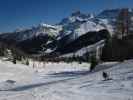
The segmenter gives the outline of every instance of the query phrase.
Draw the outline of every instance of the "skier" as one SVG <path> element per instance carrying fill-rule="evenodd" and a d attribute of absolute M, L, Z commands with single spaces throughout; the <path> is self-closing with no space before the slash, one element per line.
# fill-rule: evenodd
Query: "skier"
<path fill-rule="evenodd" d="M 105 81 L 108 80 L 109 80 L 109 75 L 107 74 L 108 73 L 103 71 L 102 75 Z"/>

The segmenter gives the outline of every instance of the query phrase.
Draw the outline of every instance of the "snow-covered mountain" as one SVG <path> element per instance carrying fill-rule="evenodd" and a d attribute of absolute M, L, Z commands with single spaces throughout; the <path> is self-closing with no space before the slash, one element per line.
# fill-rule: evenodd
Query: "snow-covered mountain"
<path fill-rule="evenodd" d="M 82 13 L 79 11 L 77 11 L 71 14 L 69 17 L 65 18 L 58 23 L 54 25 L 42 24 L 37 25 L 39 26 L 35 26 L 33 27 L 28 29 L 24 29 L 18 30 L 14 32 L 11 33 L 9 33 L 13 35 L 9 37 L 11 38 L 12 37 L 17 40 L 24 40 L 34 37 L 32 36 L 44 35 L 48 34 L 48 35 L 57 37 L 57 39 L 59 39 L 67 35 L 74 34 L 75 37 L 72 38 L 74 39 L 80 36 L 82 36 L 81 35 L 91 31 L 98 31 L 102 29 L 106 29 L 111 33 L 113 33 L 115 25 L 116 19 L 121 10 L 122 9 L 112 9 L 110 10 L 105 10 L 100 13 L 96 15 L 90 14 L 86 14 Z M 133 16 L 133 10 L 130 9 L 129 11 L 131 16 Z M 9 34 L 7 35 L 5 35 L 5 39 L 6 38 Z"/>
<path fill-rule="evenodd" d="M 93 18 L 93 15 L 91 14 L 87 14 L 89 15 L 81 13 L 80 11 L 77 11 L 73 13 L 68 17 L 63 19 L 59 24 L 59 25 L 63 25 L 64 26 L 71 23 L 78 21 L 86 21 L 91 18 Z"/>
<path fill-rule="evenodd" d="M 116 19 L 116 18 L 120 12 L 122 10 L 120 9 L 108 9 L 103 11 L 95 17 L 103 19 L 108 19 L 112 20 L 113 18 L 113 20 Z"/>
<path fill-rule="evenodd" d="M 39 48 L 43 45 L 39 45 L 41 44 L 46 45 L 44 44 L 49 45 L 49 43 L 51 48 L 51 44 L 53 49 L 58 48 L 57 46 L 61 47 L 63 47 L 59 45 L 64 45 L 69 44 L 82 36 L 89 32 L 91 34 L 91 33 L 100 31 L 105 29 L 109 31 L 111 37 L 113 35 L 115 30 L 116 24 L 116 20 L 121 10 L 122 9 L 114 9 L 112 10 L 105 10 L 100 13 L 96 15 L 90 14 L 86 14 L 82 13 L 79 11 L 72 13 L 69 17 L 65 18 L 58 23 L 54 25 L 42 24 L 40 24 L 31 28 L 18 30 L 14 32 L 8 33 L 0 34 L 0 40 L 5 41 L 5 39 L 9 43 L 13 41 L 18 42 L 16 43 L 21 42 L 21 44 L 25 44 L 22 46 L 24 46 L 28 43 L 26 42 L 30 43 L 26 46 L 32 48 L 31 46 L 34 45 L 31 43 L 36 43 L 36 44 Z M 133 16 L 133 12 L 131 9 L 130 11 L 130 15 Z M 45 41 L 43 44 L 42 42 L 45 40 Z M 50 48 L 46 48 L 49 50 Z M 133 17 L 131 17 L 132 18 L 133 20 Z M 91 35 L 89 36 L 91 37 Z M 52 37 L 52 41 L 51 39 Z M 101 39 L 103 39 L 102 37 Z M 98 36 L 97 37 L 98 39 Z M 46 38 L 48 39 L 45 39 Z M 40 44 L 37 44 L 38 43 Z"/>
<path fill-rule="evenodd" d="M 15 31 L 11 33 L 5 33 L 1 35 L 1 38 L 8 39 L 9 40 L 22 41 L 36 37 L 40 36 L 44 36 L 47 35 L 52 37 L 56 37 L 61 29 L 62 28 L 57 26 L 45 24 L 40 24 L 37 26 L 35 26 L 31 28 L 27 29 L 23 29 Z"/>
<path fill-rule="evenodd" d="M 110 32 L 110 34 L 113 30 L 114 22 L 120 11 L 120 9 L 116 9 L 114 10 L 106 10 L 95 16 L 92 14 L 86 14 L 82 13 L 79 11 L 72 13 L 69 17 L 65 18 L 60 22 L 58 24 L 52 25 L 44 24 L 40 24 L 31 28 L 23 29 L 12 32 L 7 34 L 3 34 L 2 37 L 4 38 L 13 39 L 17 41 L 21 41 L 35 37 L 35 36 L 46 35 L 57 37 L 57 39 L 59 39 L 63 38 L 63 37 L 71 34 L 72 36 L 70 40 L 74 40 L 80 36 L 88 32 L 93 31 L 98 31 L 102 29 L 108 29 Z"/>
<path fill-rule="evenodd" d="M 92 14 L 84 14 L 79 11 L 77 12 L 72 13 L 72 15 L 67 18 L 64 19 L 58 24 L 62 26 L 62 31 L 60 31 L 60 36 L 58 37 L 62 38 L 63 37 L 71 34 L 71 38 L 70 41 L 73 40 L 74 40 L 80 36 L 88 32 L 93 31 L 98 31 L 102 29 L 105 29 L 105 27 L 101 25 L 100 24 L 95 22 L 93 19 L 95 19 L 94 15 Z"/>

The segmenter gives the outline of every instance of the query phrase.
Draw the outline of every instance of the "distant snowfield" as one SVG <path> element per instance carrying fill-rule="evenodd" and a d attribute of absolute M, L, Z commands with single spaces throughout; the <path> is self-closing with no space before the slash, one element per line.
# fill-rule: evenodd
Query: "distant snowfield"
<path fill-rule="evenodd" d="M 47 63 L 42 67 L 35 67 L 33 70 L 32 66 L 25 66 L 21 64 L 17 64 L 15 65 L 9 62 L 4 61 L 0 61 L 0 100 L 133 100 L 133 60 L 129 60 L 131 61 L 126 61 L 122 63 L 113 62 L 109 63 L 105 63 L 98 66 L 97 67 L 94 72 L 90 73 L 89 71 L 89 67 L 90 65 L 85 63 L 79 64 L 75 62 L 70 64 L 63 63 Z M 104 81 L 103 82 L 102 74 L 103 70 L 109 73 L 111 78 L 114 80 Z"/>

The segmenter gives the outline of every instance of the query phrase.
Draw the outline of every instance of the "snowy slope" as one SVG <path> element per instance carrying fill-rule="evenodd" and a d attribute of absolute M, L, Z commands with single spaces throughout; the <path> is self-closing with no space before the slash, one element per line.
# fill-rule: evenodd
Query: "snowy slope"
<path fill-rule="evenodd" d="M 69 64 L 61 63 L 57 64 L 53 63 L 46 63 L 44 69 L 41 68 L 39 71 L 35 71 L 30 67 L 21 65 L 21 64 L 14 65 L 9 62 L 0 62 L 0 100 L 75 100 L 73 99 L 82 100 L 133 100 L 133 69 L 132 64 L 133 66 L 133 60 L 129 60 L 131 61 L 126 61 L 122 63 L 113 62 L 107 63 L 102 64 L 96 67 L 95 71 L 92 73 L 87 72 L 89 68 L 89 64 L 81 64 L 75 63 Z M 109 73 L 111 78 L 114 80 L 105 81 L 101 81 L 103 80 L 102 75 L 103 70 Z"/>

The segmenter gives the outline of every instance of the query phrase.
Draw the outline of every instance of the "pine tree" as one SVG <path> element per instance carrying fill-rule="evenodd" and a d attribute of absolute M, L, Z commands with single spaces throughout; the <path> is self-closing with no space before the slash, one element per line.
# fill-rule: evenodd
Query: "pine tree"
<path fill-rule="evenodd" d="M 93 71 L 98 63 L 98 62 L 95 56 L 92 56 L 90 60 L 91 66 L 90 67 L 90 71 Z"/>
<path fill-rule="evenodd" d="M 26 65 L 29 65 L 29 60 L 27 59 L 26 61 Z"/>
<path fill-rule="evenodd" d="M 16 64 L 16 58 L 14 56 L 12 63 L 13 61 L 13 64 Z"/>
<path fill-rule="evenodd" d="M 0 56 L 4 56 L 5 54 L 5 48 L 4 44 L 0 43 Z"/>

